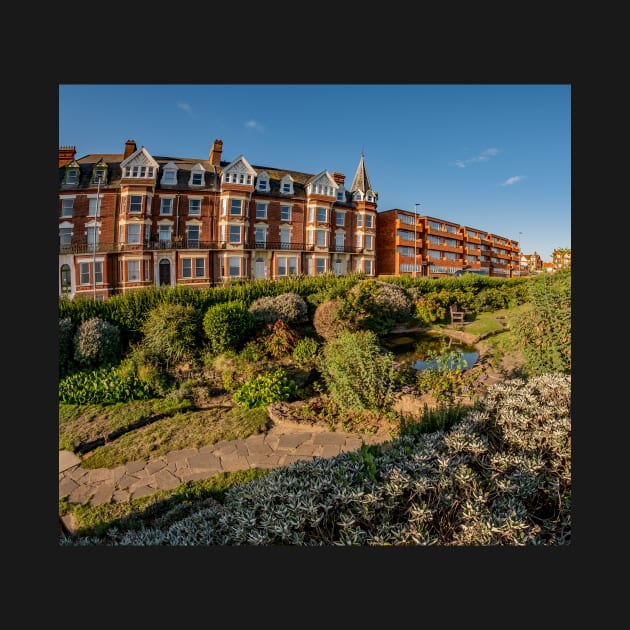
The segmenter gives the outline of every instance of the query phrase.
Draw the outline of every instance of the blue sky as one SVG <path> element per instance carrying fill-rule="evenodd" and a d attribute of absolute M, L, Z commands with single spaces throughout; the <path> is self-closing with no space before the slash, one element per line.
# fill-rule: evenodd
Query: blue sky
<path fill-rule="evenodd" d="M 378 211 L 396 208 L 411 210 L 419 203 L 418 213 L 466 225 L 518 240 L 524 253 L 536 252 L 547 262 L 554 248 L 571 247 L 571 86 L 567 84 L 443 84 L 429 85 L 405 84 L 242 84 L 59 84 L 59 146 L 76 146 L 77 158 L 92 153 L 122 153 L 126 139 L 133 139 L 153 155 L 207 159 L 215 138 L 223 140 L 223 161 L 244 155 L 251 164 L 316 174 L 324 170 L 344 172 L 349 187 L 363 151 L 370 181 L 378 196 Z"/>

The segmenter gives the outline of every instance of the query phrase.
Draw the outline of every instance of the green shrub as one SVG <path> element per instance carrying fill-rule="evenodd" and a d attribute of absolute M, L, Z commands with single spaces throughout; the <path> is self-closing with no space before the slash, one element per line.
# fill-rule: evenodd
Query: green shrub
<path fill-rule="evenodd" d="M 440 428 L 433 432 L 411 431 L 382 447 L 365 447 L 329 458 L 319 457 L 276 468 L 263 478 L 232 486 L 217 504 L 195 502 L 192 510 L 162 525 L 158 519 L 147 521 L 145 527 L 110 529 L 104 537 L 64 538 L 60 544 L 79 546 L 180 547 L 184 545 L 245 545 L 403 547 L 534 547 L 538 549 L 571 545 L 572 520 L 571 377 L 553 374 L 536 377 L 528 381 L 517 379 L 492 386 L 478 409 L 469 410 L 452 424 L 454 412 L 445 409 L 437 420 Z"/>
<path fill-rule="evenodd" d="M 101 318 L 91 318 L 80 324 L 76 331 L 74 338 L 74 360 L 80 369 L 92 370 L 116 364 L 120 359 L 122 352 L 120 333 L 118 327 Z"/>
<path fill-rule="evenodd" d="M 167 303 L 162 303 L 150 310 L 142 326 L 142 335 L 141 346 L 145 352 L 147 357 L 155 358 L 169 369 L 180 363 L 190 360 L 197 348 L 200 331 L 200 325 L 198 312 L 193 306 Z"/>
<path fill-rule="evenodd" d="M 263 341 L 266 352 L 273 358 L 279 358 L 291 354 L 298 340 L 298 336 L 281 318 L 272 325 L 268 324 L 265 332 Z"/>
<path fill-rule="evenodd" d="M 338 316 L 341 319 L 349 321 L 356 329 L 371 330 L 377 334 L 386 334 L 395 323 L 407 321 L 413 312 L 413 304 L 408 292 L 401 286 L 372 279 L 368 279 L 360 282 L 353 287 L 342 301 Z"/>
<path fill-rule="evenodd" d="M 503 284 L 501 287 L 490 287 L 482 289 L 475 297 L 475 306 L 477 311 L 493 311 L 508 308 L 510 300 L 510 295 Z"/>
<path fill-rule="evenodd" d="M 321 303 L 316 307 L 313 319 L 313 326 L 317 334 L 324 340 L 330 340 L 336 338 L 338 334 L 342 331 L 351 329 L 351 324 L 341 318 L 339 314 L 342 304 L 342 299 L 333 299 Z"/>
<path fill-rule="evenodd" d="M 156 395 L 148 385 L 133 375 L 129 376 L 121 376 L 115 367 L 107 367 L 92 371 L 83 371 L 75 373 L 59 381 L 58 388 L 59 403 L 80 405 L 91 404 L 110 404 L 135 400 L 144 400 L 152 398 Z"/>
<path fill-rule="evenodd" d="M 325 344 L 319 362 L 319 368 L 332 401 L 341 409 L 351 409 L 361 411 L 382 411 L 390 409 L 394 399 L 393 385 L 396 381 L 396 363 L 392 353 L 381 351 L 376 334 L 371 331 L 359 331 L 355 332 L 341 331 L 338 336 Z"/>
<path fill-rule="evenodd" d="M 319 345 L 317 341 L 311 337 L 305 337 L 298 340 L 293 350 L 292 356 L 295 366 L 299 368 L 303 367 L 315 358 L 319 349 Z"/>
<path fill-rule="evenodd" d="M 233 394 L 234 402 L 247 409 L 264 407 L 273 402 L 288 401 L 297 395 L 297 387 L 283 368 L 279 368 L 272 372 L 260 374 L 248 381 Z"/>
<path fill-rule="evenodd" d="M 276 296 L 269 296 L 256 299 L 249 307 L 249 311 L 257 323 L 273 323 L 280 319 L 288 324 L 302 323 L 308 320 L 308 307 L 306 301 L 300 296 L 294 293 L 284 293 Z"/>
<path fill-rule="evenodd" d="M 526 359 L 528 372 L 535 375 L 551 372 L 571 373 L 571 347 L 572 343 L 571 324 L 571 275 L 569 271 L 537 277 L 529 285 L 529 301 L 532 306 L 512 319 L 511 327 L 514 337 L 521 346 Z"/>
<path fill-rule="evenodd" d="M 214 305 L 208 308 L 203 319 L 203 327 L 211 350 L 215 355 L 229 350 L 240 351 L 254 330 L 255 321 L 244 301 L 236 300 Z"/>

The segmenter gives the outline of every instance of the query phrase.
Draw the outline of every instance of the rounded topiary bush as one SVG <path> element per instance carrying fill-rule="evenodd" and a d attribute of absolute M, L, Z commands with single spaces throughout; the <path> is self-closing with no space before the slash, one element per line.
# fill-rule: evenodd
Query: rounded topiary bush
<path fill-rule="evenodd" d="M 235 300 L 210 306 L 204 315 L 203 324 L 204 331 L 207 337 L 210 350 L 214 355 L 231 350 L 240 351 L 255 329 L 255 320 L 244 301 Z"/>
<path fill-rule="evenodd" d="M 268 296 L 259 298 L 253 301 L 249 307 L 249 311 L 257 323 L 272 323 L 280 319 L 289 324 L 302 323 L 306 322 L 308 318 L 308 306 L 304 298 L 295 293 L 285 293 L 275 296 Z"/>
<path fill-rule="evenodd" d="M 74 349 L 74 360 L 80 369 L 95 369 L 113 365 L 120 361 L 122 353 L 122 345 L 119 327 L 101 318 L 95 317 L 82 322 L 77 329 L 73 339 Z"/>
<path fill-rule="evenodd" d="M 334 339 L 341 331 L 351 329 L 350 324 L 339 317 L 339 312 L 343 302 L 339 299 L 332 299 L 321 303 L 317 307 L 313 316 L 313 326 L 317 334 L 325 340 Z"/>
<path fill-rule="evenodd" d="M 394 284 L 373 279 L 368 279 L 360 282 L 351 289 L 344 300 L 339 314 L 342 319 L 347 319 L 359 328 L 373 331 L 378 334 L 386 334 L 394 324 L 405 322 L 411 317 L 414 311 L 414 304 L 409 293 L 404 287 Z"/>

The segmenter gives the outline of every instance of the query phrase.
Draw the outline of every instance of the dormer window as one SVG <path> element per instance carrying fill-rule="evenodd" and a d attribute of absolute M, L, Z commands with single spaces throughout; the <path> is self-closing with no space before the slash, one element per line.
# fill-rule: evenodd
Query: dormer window
<path fill-rule="evenodd" d="M 204 183 L 204 177 L 205 169 L 200 164 L 196 164 L 191 171 L 191 176 L 189 181 L 189 185 L 194 186 L 202 186 Z"/>
<path fill-rule="evenodd" d="M 269 192 L 270 190 L 269 177 L 267 173 L 262 173 L 258 176 L 257 183 L 257 190 L 260 192 Z"/>
<path fill-rule="evenodd" d="M 79 168 L 67 168 L 65 174 L 65 184 L 70 185 L 74 185 L 78 184 L 79 180 Z"/>
<path fill-rule="evenodd" d="M 165 165 L 163 169 L 163 173 L 161 183 L 163 185 L 175 185 L 177 182 L 177 168 L 173 162 L 169 162 L 169 163 Z"/>
<path fill-rule="evenodd" d="M 107 180 L 107 167 L 106 163 L 101 160 L 95 164 L 92 170 L 91 179 L 91 184 L 96 185 L 101 184 L 105 184 Z"/>
<path fill-rule="evenodd" d="M 288 175 L 284 176 L 280 183 L 280 189 L 281 193 L 286 194 L 293 194 L 293 182 L 292 178 Z"/>
<path fill-rule="evenodd" d="M 344 201 L 345 199 L 345 190 L 343 186 L 339 186 L 336 193 L 336 200 L 339 201 Z"/>

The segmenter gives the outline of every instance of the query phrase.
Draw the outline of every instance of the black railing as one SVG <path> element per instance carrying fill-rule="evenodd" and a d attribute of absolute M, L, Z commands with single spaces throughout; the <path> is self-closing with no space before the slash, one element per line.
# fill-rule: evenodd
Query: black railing
<path fill-rule="evenodd" d="M 234 246 L 235 249 L 258 250 L 314 251 L 323 249 L 330 252 L 349 253 L 361 253 L 363 248 L 345 245 L 321 246 L 299 242 L 263 241 L 239 243 L 231 243 L 224 241 L 203 241 L 196 239 L 174 239 L 169 241 L 157 240 L 144 240 L 138 243 L 97 243 L 96 248 L 91 244 L 84 242 L 73 243 L 68 245 L 59 245 L 59 254 L 73 254 L 123 252 L 167 250 L 188 250 L 192 249 L 211 250 L 221 250 L 228 249 L 228 245 Z"/>

